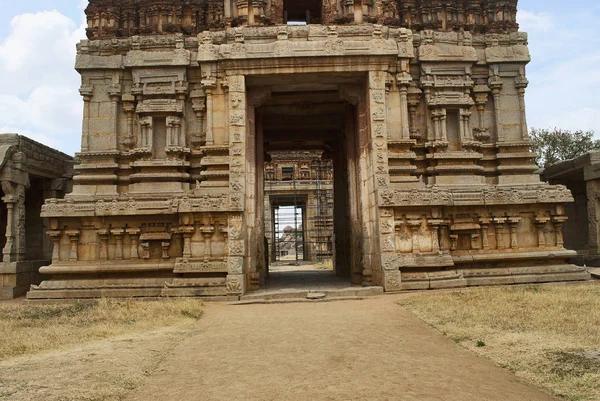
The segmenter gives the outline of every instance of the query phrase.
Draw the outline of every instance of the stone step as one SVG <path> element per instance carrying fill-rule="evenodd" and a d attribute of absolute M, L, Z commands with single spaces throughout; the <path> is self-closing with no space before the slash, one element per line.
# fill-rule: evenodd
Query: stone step
<path fill-rule="evenodd" d="M 376 286 L 370 287 L 352 287 L 340 289 L 320 289 L 316 290 L 294 289 L 280 290 L 276 291 L 262 290 L 242 296 L 239 302 L 233 303 L 239 305 L 258 303 L 276 303 L 299 302 L 318 302 L 338 300 L 346 300 L 361 299 L 366 297 L 379 295 L 383 294 L 383 287 Z"/>

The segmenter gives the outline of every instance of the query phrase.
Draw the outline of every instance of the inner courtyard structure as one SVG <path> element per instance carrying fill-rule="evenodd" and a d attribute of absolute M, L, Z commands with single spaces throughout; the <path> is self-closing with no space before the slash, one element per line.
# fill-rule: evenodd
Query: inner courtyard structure
<path fill-rule="evenodd" d="M 265 175 L 277 152 L 313 152 L 331 163 L 332 237 L 336 276 L 345 277 L 349 285 L 380 286 L 387 292 L 482 285 L 587 280 L 590 274 L 567 261 L 576 253 L 565 248 L 562 227 L 566 220 L 564 203 L 574 201 L 567 187 L 540 182 L 531 152 L 525 113 L 526 66 L 530 59 L 527 34 L 519 32 L 516 20 L 517 0 L 325 0 L 319 1 L 143 0 L 91 0 L 87 9 L 88 39 L 79 42 L 76 69 L 81 75 L 84 113 L 81 148 L 72 192 L 63 199 L 47 199 L 42 210 L 55 240 L 52 263 L 39 269 L 48 279 L 28 292 L 29 299 L 166 296 L 236 297 L 265 286 L 268 275 L 268 208 L 270 195 Z"/>

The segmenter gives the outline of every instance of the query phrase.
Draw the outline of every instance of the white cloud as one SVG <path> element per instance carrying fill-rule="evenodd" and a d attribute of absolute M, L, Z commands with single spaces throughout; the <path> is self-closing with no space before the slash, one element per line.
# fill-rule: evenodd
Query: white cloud
<path fill-rule="evenodd" d="M 517 20 L 520 25 L 520 29 L 527 32 L 536 31 L 547 31 L 552 28 L 553 24 L 551 15 L 547 13 L 543 12 L 538 13 L 532 12 L 525 10 L 519 10 L 518 13 Z"/>
<path fill-rule="evenodd" d="M 539 128 L 559 128 L 573 130 L 594 130 L 600 139 L 600 60 L 600 30 L 595 20 L 599 15 L 593 10 L 576 9 L 569 14 L 559 15 L 542 12 L 536 13 L 525 10 L 519 11 L 518 20 L 523 31 L 529 32 L 529 45 L 533 60 L 528 67 L 528 74 L 530 85 L 527 91 L 527 110 L 529 126 Z"/>
<path fill-rule="evenodd" d="M 14 132 L 23 134 L 72 154 L 78 150 L 83 104 L 77 90 L 80 83 L 79 75 L 74 69 L 77 42 L 85 36 L 85 25 L 79 26 L 71 19 L 56 11 L 50 11 L 33 14 L 23 14 L 12 18 L 10 35 L 0 43 L 0 132 Z"/>

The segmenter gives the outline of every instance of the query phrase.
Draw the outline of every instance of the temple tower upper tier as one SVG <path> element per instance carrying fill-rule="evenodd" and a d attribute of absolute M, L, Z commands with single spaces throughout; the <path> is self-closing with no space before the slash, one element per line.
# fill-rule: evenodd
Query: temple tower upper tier
<path fill-rule="evenodd" d="M 194 35 L 207 30 L 213 31 L 238 26 L 266 26 L 289 23 L 296 24 L 350 24 L 373 23 L 408 28 L 414 31 L 431 30 L 457 31 L 461 30 L 479 33 L 498 33 L 515 32 L 519 29 L 516 20 L 517 0 L 296 0 L 256 0 L 252 1 L 244 0 L 91 0 L 86 12 L 88 23 L 87 35 L 89 39 L 119 38 L 137 35 L 181 33 L 185 35 Z"/>

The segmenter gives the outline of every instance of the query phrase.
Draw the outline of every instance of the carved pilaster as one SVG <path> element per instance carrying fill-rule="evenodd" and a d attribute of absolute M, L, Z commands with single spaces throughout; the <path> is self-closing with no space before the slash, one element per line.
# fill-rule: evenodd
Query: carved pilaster
<path fill-rule="evenodd" d="M 47 232 L 47 234 L 51 239 L 53 244 L 52 257 L 52 263 L 58 263 L 60 260 L 60 241 L 62 237 L 62 231 L 58 230 L 52 230 Z"/>
<path fill-rule="evenodd" d="M 111 102 L 111 124 L 112 130 L 111 135 L 110 150 L 118 150 L 119 136 L 118 121 L 119 123 L 118 114 L 118 105 L 121 98 L 121 89 L 120 85 L 116 84 L 110 86 L 108 92 Z"/>
<path fill-rule="evenodd" d="M 166 118 L 167 132 L 167 147 L 182 147 L 185 145 L 182 141 L 181 135 L 182 131 L 182 125 L 181 118 L 171 116 Z"/>
<path fill-rule="evenodd" d="M 412 236 L 412 250 L 413 254 L 418 254 L 420 253 L 419 244 L 419 231 L 421 227 L 422 222 L 419 220 L 410 220 L 409 219 L 408 224 L 410 228 Z"/>
<path fill-rule="evenodd" d="M 549 217 L 541 216 L 537 216 L 535 220 L 535 224 L 537 233 L 538 243 L 538 247 L 542 247 L 540 248 L 546 247 L 547 243 L 545 238 L 545 234 L 546 226 L 550 219 Z"/>
<path fill-rule="evenodd" d="M 520 113 L 520 121 L 521 139 L 526 140 L 528 139 L 528 130 L 526 118 L 525 99 L 525 91 L 529 83 L 529 82 L 525 76 L 523 70 L 523 74 L 515 78 L 515 85 L 517 89 L 519 99 Z"/>
<path fill-rule="evenodd" d="M 115 260 L 123 260 L 123 237 L 125 233 L 126 232 L 122 229 L 114 229 L 110 232 L 115 239 L 116 246 L 115 249 Z"/>
<path fill-rule="evenodd" d="M 78 247 L 80 232 L 79 230 L 68 230 L 64 233 L 69 237 L 70 243 L 70 245 L 69 260 L 73 262 L 78 260 Z"/>
<path fill-rule="evenodd" d="M 408 93 L 410 82 L 413 80 L 409 73 L 404 72 L 397 75 L 397 83 L 400 93 L 400 101 L 401 123 L 401 127 L 402 139 L 406 140 L 411 138 L 411 132 L 409 119 L 408 100 Z"/>
<path fill-rule="evenodd" d="M 568 218 L 565 216 L 553 216 L 552 219 L 552 223 L 554 226 L 555 230 L 555 238 L 556 246 L 562 248 L 564 248 L 563 230 L 563 226 L 564 222 L 566 222 Z"/>
<path fill-rule="evenodd" d="M 182 226 L 179 230 L 183 236 L 183 257 L 186 258 L 191 258 L 192 256 L 191 239 L 195 231 L 195 230 L 194 226 Z"/>
<path fill-rule="evenodd" d="M 99 259 L 102 260 L 108 260 L 108 243 L 109 233 L 110 233 L 108 229 L 101 229 L 96 231 L 97 234 L 100 240 L 99 249 Z"/>
<path fill-rule="evenodd" d="M 197 130 L 192 137 L 191 142 L 193 146 L 198 147 L 204 145 L 206 138 L 205 124 L 206 104 L 206 97 L 205 92 L 201 89 L 197 89 L 192 91 L 191 96 L 192 104 L 192 108 L 195 114 L 197 122 Z"/>
<path fill-rule="evenodd" d="M 492 91 L 493 96 L 494 100 L 494 108 L 496 124 L 497 138 L 497 142 L 504 142 L 505 140 L 503 133 L 501 117 L 500 102 L 500 96 L 503 86 L 503 82 L 501 78 L 495 74 L 498 72 L 492 69 L 493 74 L 489 81 L 489 86 Z"/>
<path fill-rule="evenodd" d="M 90 118 L 90 108 L 91 108 L 90 104 L 93 94 L 94 87 L 90 84 L 85 84 L 81 86 L 79 91 L 81 96 L 83 97 L 84 103 L 83 121 L 82 128 L 82 137 L 81 148 L 82 152 L 88 151 L 89 149 Z"/>
<path fill-rule="evenodd" d="M 429 219 L 428 222 L 430 226 L 432 235 L 432 251 L 435 253 L 441 254 L 440 241 L 439 235 L 440 225 L 444 224 L 443 223 L 443 220 L 439 219 Z"/>
<path fill-rule="evenodd" d="M 503 217 L 501 218 L 493 218 L 494 225 L 496 234 L 496 248 L 499 250 L 503 250 L 505 249 L 504 238 L 504 224 L 505 224 L 507 220 L 508 219 Z"/>
<path fill-rule="evenodd" d="M 511 217 L 507 219 L 510 227 L 510 245 L 511 249 L 515 249 L 519 247 L 518 242 L 518 237 L 517 232 L 518 224 L 520 223 L 521 219 L 520 217 Z"/>
<path fill-rule="evenodd" d="M 212 256 L 211 247 L 211 238 L 214 234 L 215 230 L 214 226 L 208 225 L 204 225 L 200 227 L 200 231 L 204 238 L 204 258 L 205 260 L 209 260 Z"/>
<path fill-rule="evenodd" d="M 213 126 L 213 92 L 216 86 L 216 78 L 208 76 L 202 79 L 202 87 L 205 93 L 206 97 L 206 146 L 214 145 Z"/>
<path fill-rule="evenodd" d="M 481 230 L 482 246 L 483 250 L 488 250 L 490 249 L 489 238 L 489 225 L 491 224 L 492 220 L 492 219 L 483 217 L 479 219 Z"/>
<path fill-rule="evenodd" d="M 416 123 L 417 113 L 417 109 L 421 102 L 421 98 L 422 94 L 421 90 L 417 88 L 410 87 L 408 92 L 408 96 L 407 100 L 408 104 L 408 109 L 410 116 L 409 131 L 410 129 L 410 138 L 418 140 L 418 139 L 422 139 L 422 133 L 418 129 Z"/>
<path fill-rule="evenodd" d="M 23 185 L 7 181 L 2 181 L 2 188 L 5 195 L 2 200 L 6 205 L 7 210 L 6 233 L 6 243 L 3 252 L 3 258 L 4 262 L 14 262 L 24 260 L 26 249 L 26 226 L 25 195 L 25 186 Z"/>
<path fill-rule="evenodd" d="M 486 141 L 490 139 L 489 130 L 485 126 L 485 111 L 487 104 L 488 96 L 490 89 L 487 85 L 478 85 L 474 87 L 473 91 L 475 95 L 475 103 L 477 108 L 478 116 L 478 126 L 473 129 L 474 133 L 474 139 L 481 141 Z"/>
<path fill-rule="evenodd" d="M 135 97 L 131 94 L 125 94 L 122 96 L 123 110 L 127 117 L 127 129 L 126 133 L 121 140 L 121 144 L 125 149 L 129 149 L 133 148 L 135 144 L 134 131 L 134 123 L 135 101 Z"/>
<path fill-rule="evenodd" d="M 129 235 L 130 241 L 130 251 L 129 258 L 132 259 L 138 259 L 139 257 L 138 245 L 139 243 L 140 229 L 136 228 L 128 228 L 125 232 Z"/>

